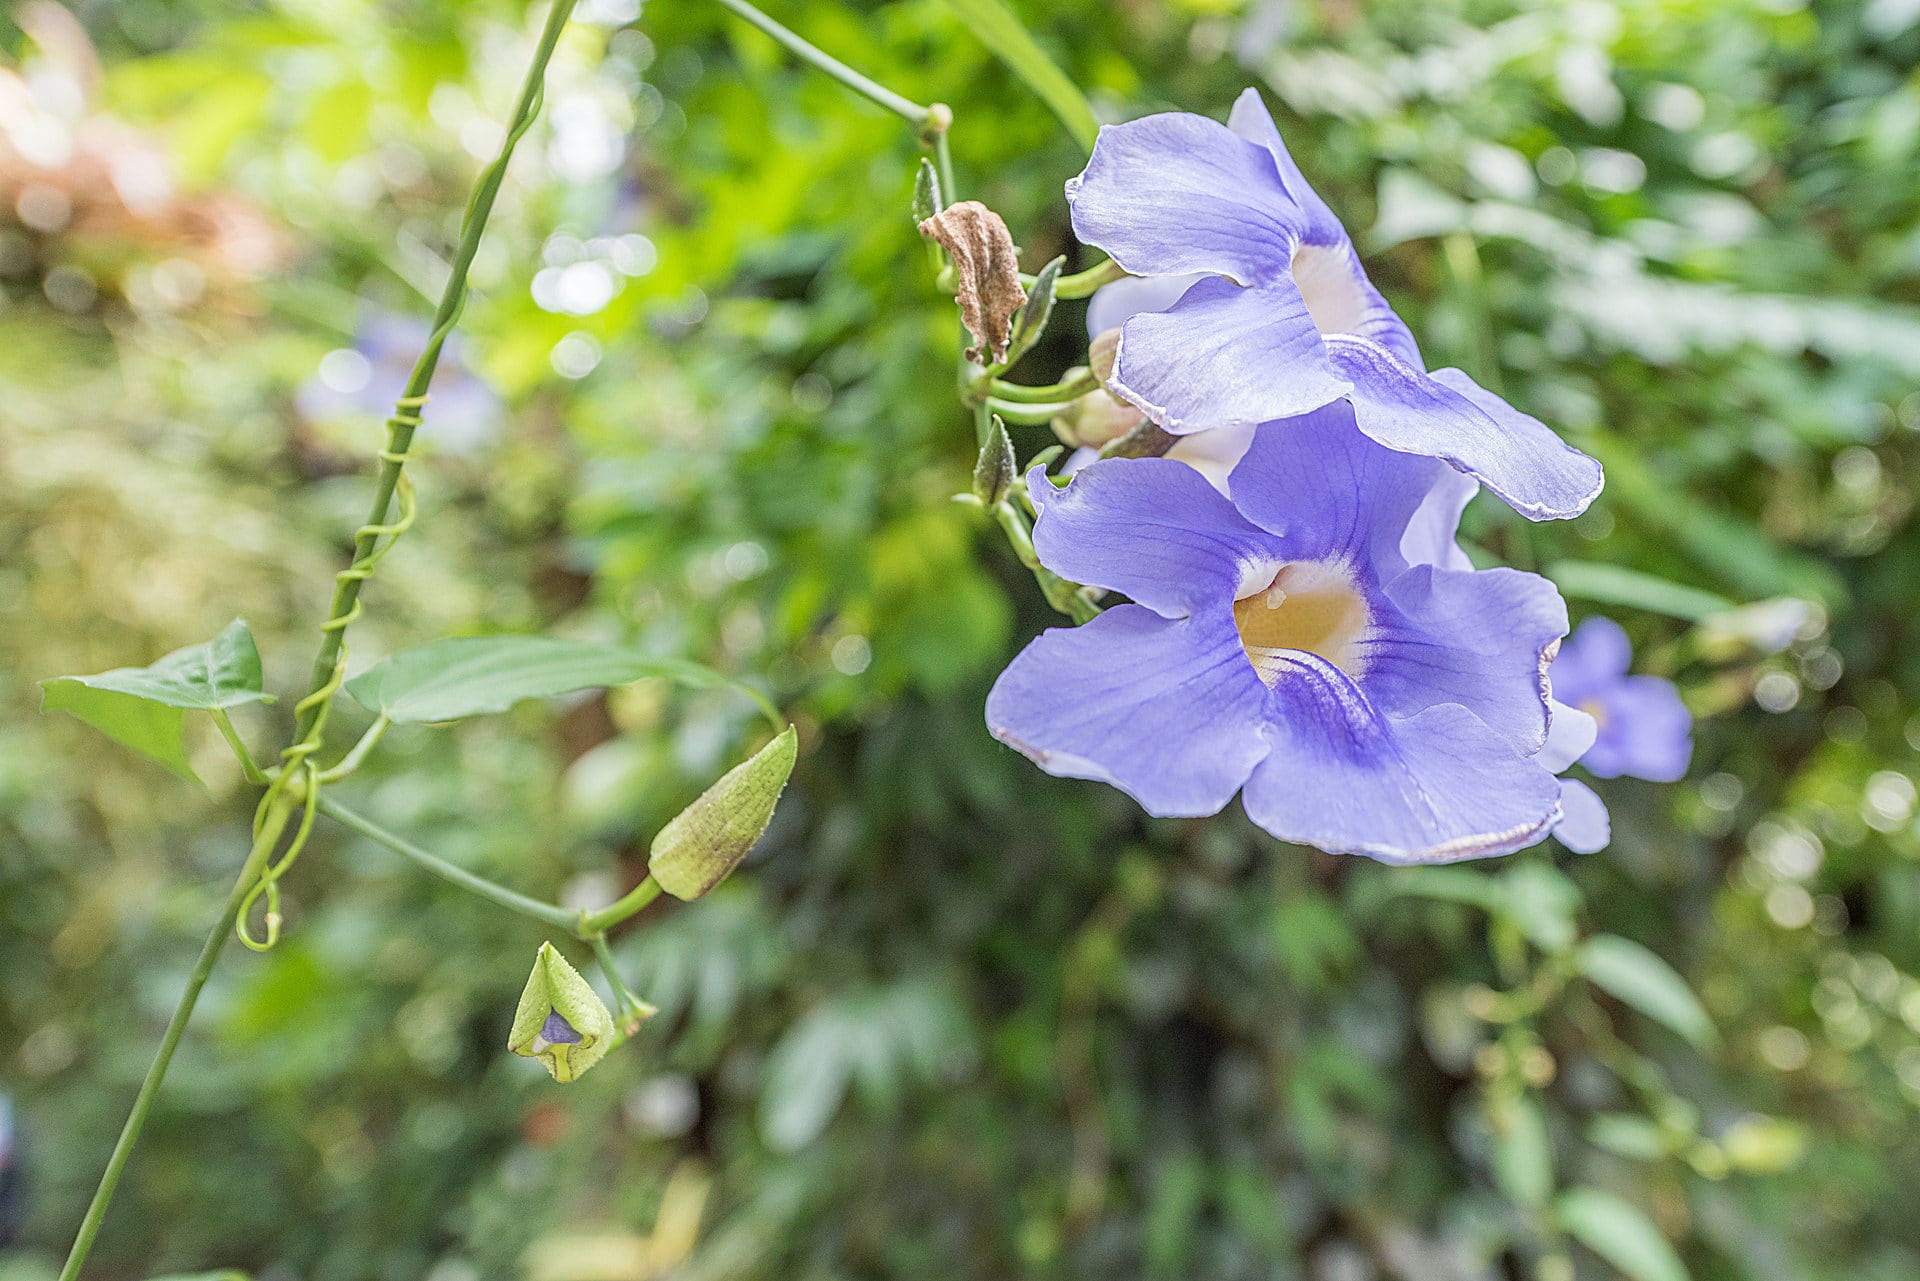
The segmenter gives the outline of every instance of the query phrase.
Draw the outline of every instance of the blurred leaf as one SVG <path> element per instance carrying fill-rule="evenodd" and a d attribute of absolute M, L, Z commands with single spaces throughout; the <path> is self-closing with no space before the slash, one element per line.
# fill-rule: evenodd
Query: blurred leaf
<path fill-rule="evenodd" d="M 517 702 L 658 677 L 697 687 L 737 689 L 751 696 L 779 727 L 778 714 L 761 693 L 690 661 L 649 656 L 627 648 L 533 636 L 453 638 L 389 656 L 346 684 L 347 691 L 361 704 L 399 724 L 435 723 L 504 711 Z"/>
<path fill-rule="evenodd" d="M 1682 976 L 1665 961 L 1640 944 L 1615 935 L 1601 934 L 1587 940 L 1578 951 L 1577 962 L 1580 973 L 1596 986 L 1673 1031 L 1701 1050 L 1709 1049 L 1719 1038 L 1711 1019 Z"/>
<path fill-rule="evenodd" d="M 236 620 L 211 641 L 177 650 L 144 668 L 122 668 L 95 675 L 52 678 L 42 682 L 42 710 L 64 710 L 135 750 L 142 752 L 182 777 L 196 779 L 184 749 L 184 710 L 214 710 L 272 700 L 263 690 L 261 662 L 252 635 L 244 621 Z"/>
<path fill-rule="evenodd" d="M 1594 1118 L 1587 1130 L 1587 1140 L 1596 1146 L 1620 1156 L 1642 1160 L 1655 1160 L 1666 1155 L 1671 1147 L 1660 1127 L 1643 1117 L 1629 1114 L 1604 1114 Z"/>
<path fill-rule="evenodd" d="M 1053 112 L 1075 141 L 1090 152 L 1098 132 L 1098 122 L 1078 86 L 1047 57 L 1004 0 L 945 0 L 963 20 L 970 31 L 987 45 Z"/>
<path fill-rule="evenodd" d="M 794 1151 L 815 1140 L 843 1102 L 852 1076 L 853 1062 L 846 1052 L 853 1029 L 846 1027 L 837 1009 L 824 1006 L 809 1013 L 783 1036 L 769 1056 L 760 1105 L 760 1126 L 768 1144 L 777 1150 Z"/>
<path fill-rule="evenodd" d="M 1501 1189 L 1518 1204 L 1536 1208 L 1545 1204 L 1553 1189 L 1552 1151 L 1544 1116 L 1533 1096 L 1520 1094 L 1497 1099 L 1489 1105 L 1489 1120 L 1493 1135 L 1492 1170 Z"/>
<path fill-rule="evenodd" d="M 1688 1281 L 1688 1273 L 1676 1253 L 1651 1221 L 1640 1210 L 1608 1192 L 1580 1186 L 1563 1194 L 1554 1205 L 1555 1218 L 1566 1232 L 1634 1281 Z"/>
<path fill-rule="evenodd" d="M 1568 597 L 1645 610 L 1695 622 L 1736 608 L 1735 603 L 1713 593 L 1676 583 L 1623 566 L 1590 562 L 1561 561 L 1548 565 L 1544 574 Z"/>
<path fill-rule="evenodd" d="M 1474 906 L 1490 912 L 1499 912 L 1507 906 L 1508 898 L 1504 885 L 1494 877 L 1482 872 L 1459 867 L 1435 866 L 1417 866 L 1394 870 L 1385 878 L 1385 887 L 1392 892 Z"/>
<path fill-rule="evenodd" d="M 1577 935 L 1575 916 L 1583 901 L 1577 886 L 1549 864 L 1539 861 L 1522 861 L 1513 865 L 1500 878 L 1506 891 L 1504 912 L 1509 920 L 1538 948 L 1549 953 L 1561 952 L 1572 945 Z"/>

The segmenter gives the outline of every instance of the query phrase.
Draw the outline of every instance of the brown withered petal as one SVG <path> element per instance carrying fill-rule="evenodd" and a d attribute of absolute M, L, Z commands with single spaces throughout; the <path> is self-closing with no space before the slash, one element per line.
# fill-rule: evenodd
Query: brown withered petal
<path fill-rule="evenodd" d="M 967 359 L 987 364 L 982 348 L 991 352 L 994 361 L 1004 360 L 1008 350 L 1011 317 L 1027 300 L 1019 278 L 1015 245 L 1005 222 L 990 209 L 976 201 L 961 201 L 919 223 L 919 232 L 940 244 L 954 264 L 957 283 L 957 298 L 965 326 L 978 345 L 967 350 Z"/>

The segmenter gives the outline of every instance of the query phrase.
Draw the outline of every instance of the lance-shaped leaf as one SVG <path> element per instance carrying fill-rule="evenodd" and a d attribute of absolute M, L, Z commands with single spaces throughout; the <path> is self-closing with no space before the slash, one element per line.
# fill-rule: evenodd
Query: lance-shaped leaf
<path fill-rule="evenodd" d="M 916 174 L 911 207 L 915 225 L 932 217 L 944 207 L 944 200 L 937 173 L 931 161 L 923 157 L 920 161 Z"/>
<path fill-rule="evenodd" d="M 1710 1049 L 1718 1038 L 1717 1028 L 1683 977 L 1659 956 L 1643 946 L 1620 936 L 1601 934 L 1586 940 L 1576 955 L 1579 970 L 1587 980 L 1629 1006 L 1669 1028 L 1700 1050 Z"/>
<path fill-rule="evenodd" d="M 1016 473 L 1016 463 L 1012 446 L 1004 424 L 997 414 L 991 419 L 991 431 L 987 441 L 982 445 L 973 471 L 972 492 L 986 506 L 991 507 L 1000 502 L 1013 485 Z"/>
<path fill-rule="evenodd" d="M 539 1059 L 557 1082 L 571 1082 L 598 1062 L 610 1048 L 615 1029 L 611 1013 L 586 981 L 549 942 L 542 944 L 517 1008 L 508 1044 L 511 1053 Z"/>
<path fill-rule="evenodd" d="M 1027 300 L 1014 321 L 1007 363 L 1016 362 L 1033 348 L 1043 334 L 1053 309 L 1056 282 L 1065 262 L 1064 257 L 1056 256 L 1041 269 L 1027 295 Z"/>
<path fill-rule="evenodd" d="M 1047 57 L 1004 0 L 946 0 L 951 8 L 962 17 L 969 29 L 1027 85 L 1049 107 L 1070 135 L 1084 148 L 1092 149 L 1099 125 L 1077 84 Z"/>
<path fill-rule="evenodd" d="M 185 778 L 196 779 L 184 751 L 184 712 L 191 710 L 219 711 L 248 703 L 273 701 L 263 690 L 262 664 L 253 638 L 245 622 L 237 620 L 210 641 L 176 650 L 147 667 L 117 669 L 95 675 L 57 677 L 42 682 L 42 709 L 66 711 Z"/>
<path fill-rule="evenodd" d="M 686 901 L 701 897 L 726 877 L 749 852 L 770 823 L 777 801 L 789 778 L 797 756 L 797 733 L 790 725 L 749 760 L 731 770 L 657 833 L 650 850 L 649 873 L 663 890 Z"/>
<path fill-rule="evenodd" d="M 1563 1194 L 1554 1204 L 1554 1214 L 1561 1228 L 1632 1281 L 1687 1281 L 1688 1272 L 1662 1233 L 1638 1208 L 1605 1191 L 1589 1187 L 1576 1187 Z"/>
<path fill-rule="evenodd" d="M 496 636 L 448 639 L 390 656 L 347 683 L 347 690 L 360 704 L 398 724 L 436 723 L 504 711 L 521 700 L 556 696 L 585 689 L 617 686 L 652 676 L 697 687 L 737 689 L 754 699 L 775 726 L 783 723 L 763 695 L 710 669 L 688 661 L 650 656 L 630 648 L 534 636 Z"/>
<path fill-rule="evenodd" d="M 1027 301 L 1018 272 L 1016 248 L 1004 220 L 978 201 L 961 201 L 919 223 L 921 233 L 942 245 L 955 267 L 957 300 L 964 324 L 978 345 L 968 348 L 966 357 L 984 365 L 989 352 L 994 362 L 1004 362 L 1009 349 L 1011 316 Z"/>

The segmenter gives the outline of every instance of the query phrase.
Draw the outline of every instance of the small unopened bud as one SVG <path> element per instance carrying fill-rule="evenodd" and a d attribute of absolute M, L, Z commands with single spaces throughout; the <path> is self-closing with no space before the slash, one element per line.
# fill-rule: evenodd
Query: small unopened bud
<path fill-rule="evenodd" d="M 752 848 L 768 825 L 797 758 L 797 733 L 791 725 L 750 759 L 732 769 L 662 829 L 652 841 L 648 871 L 664 891 L 684 900 L 698 899 L 727 877 Z"/>
<path fill-rule="evenodd" d="M 1003 423 L 998 415 L 994 415 L 988 440 L 981 447 L 972 476 L 973 493 L 987 507 L 995 507 L 1012 487 L 1016 473 L 1016 463 L 1013 448 Z"/>
<path fill-rule="evenodd" d="M 613 1017 L 589 984 L 550 943 L 542 943 L 518 1006 L 508 1044 L 511 1053 L 539 1059 L 557 1082 L 570 1082 L 597 1063 L 609 1049 L 614 1032 Z"/>
<path fill-rule="evenodd" d="M 967 358 L 982 364 L 1006 359 L 1011 335 L 1010 317 L 1027 301 L 1018 270 L 1016 249 L 1009 230 L 1000 216 L 978 201 L 961 201 L 920 222 L 919 232 L 942 245 L 955 267 L 956 295 L 963 322 L 978 345 L 967 349 Z"/>
<path fill-rule="evenodd" d="M 1062 413 L 1049 420 L 1056 437 L 1069 446 L 1098 448 L 1125 436 L 1146 421 L 1145 413 L 1100 388 L 1079 397 Z"/>
<path fill-rule="evenodd" d="M 931 162 L 922 157 L 916 176 L 912 201 L 912 213 L 916 225 L 929 219 L 944 206 L 938 176 Z"/>

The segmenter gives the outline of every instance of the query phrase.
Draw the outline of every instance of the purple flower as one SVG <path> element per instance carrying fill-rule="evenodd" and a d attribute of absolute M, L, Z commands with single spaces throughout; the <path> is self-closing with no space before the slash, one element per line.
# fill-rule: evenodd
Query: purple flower
<path fill-rule="evenodd" d="M 1253 426 L 1304 415 L 1347 397 L 1360 431 L 1389 450 L 1438 458 L 1478 480 L 1532 520 L 1569 517 L 1585 509 L 1602 488 L 1600 465 L 1454 368 L 1427 372 L 1413 338 L 1368 279 L 1348 234 L 1300 174 L 1256 92 L 1249 88 L 1236 103 L 1227 127 L 1199 116 L 1172 112 L 1102 129 L 1087 169 L 1067 185 L 1075 232 L 1136 276 L 1191 278 L 1178 299 L 1125 321 L 1110 387 L 1175 435 Z"/>
<path fill-rule="evenodd" d="M 1672 682 L 1657 677 L 1627 675 L 1633 653 L 1625 632 L 1611 619 L 1588 618 L 1563 646 L 1550 671 L 1554 698 L 1589 715 L 1595 723 L 1597 732 L 1590 748 L 1577 759 L 1594 775 L 1603 779 L 1626 775 L 1667 783 L 1685 776 L 1691 754 L 1691 718 Z"/>
<path fill-rule="evenodd" d="M 352 347 L 336 350 L 323 359 L 319 373 L 300 387 L 295 398 L 300 412 L 310 419 L 385 417 L 394 411 L 396 398 L 403 393 L 413 366 L 432 331 L 427 321 L 377 311 L 363 319 Z M 502 411 L 498 396 L 466 365 L 459 333 L 448 337 L 434 375 L 424 416 L 436 447 L 448 453 L 467 452 L 483 444 L 498 428 Z"/>
<path fill-rule="evenodd" d="M 1434 862 L 1510 852 L 1538 841 L 1561 817 L 1561 782 L 1534 760 L 1549 735 L 1545 657 L 1567 628 L 1564 603 L 1546 580 L 1510 569 L 1472 571 L 1453 542 L 1459 513 L 1474 488 L 1435 460 L 1381 448 L 1355 429 L 1353 408 L 1338 400 L 1283 427 L 1260 429 L 1232 473 L 1229 500 L 1186 464 L 1167 459 L 1110 459 L 1086 466 L 1063 492 L 1037 471 L 1028 478 L 1038 509 L 1035 550 L 1055 573 L 1131 597 L 1081 627 L 1045 631 L 1001 675 L 986 704 L 991 730 L 1053 774 L 1109 781 L 1158 816 L 1196 816 L 1218 812 L 1238 791 L 1254 822 L 1283 839 L 1392 862 Z"/>

